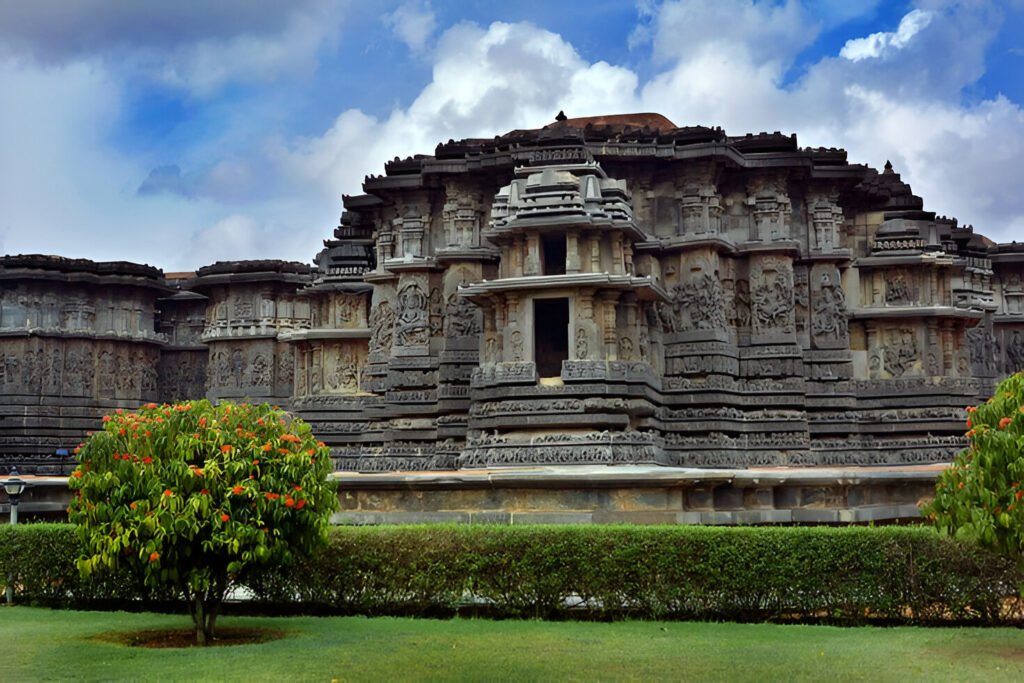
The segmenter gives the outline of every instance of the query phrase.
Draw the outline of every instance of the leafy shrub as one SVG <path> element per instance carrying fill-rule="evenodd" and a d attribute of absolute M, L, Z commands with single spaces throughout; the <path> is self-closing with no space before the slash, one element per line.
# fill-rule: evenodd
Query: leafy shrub
<path fill-rule="evenodd" d="M 922 509 L 942 532 L 961 538 L 978 542 L 997 551 L 1018 562 L 1024 562 L 1024 426 L 1024 373 L 1017 373 L 999 384 L 993 397 L 980 406 L 967 408 L 967 435 L 971 445 L 958 455 L 952 465 L 938 478 L 935 499 Z"/>
<path fill-rule="evenodd" d="M 328 449 L 313 437 L 308 425 L 271 406 L 196 401 L 167 405 L 148 404 L 137 411 L 122 411 L 103 417 L 104 427 L 77 450 L 80 463 L 68 481 L 75 495 L 68 510 L 70 521 L 78 525 L 84 553 L 76 563 L 83 576 L 120 574 L 150 589 L 164 590 L 185 599 L 195 624 L 197 642 L 204 645 L 211 638 L 224 596 L 260 566 L 282 567 L 322 545 L 330 515 L 337 506 L 337 496 L 326 478 L 331 469 Z"/>
<path fill-rule="evenodd" d="M 814 619 L 842 623 L 873 621 L 912 623 L 1005 623 L 1020 619 L 1014 598 L 1021 575 L 1012 561 L 979 547 L 947 538 L 926 527 L 758 528 L 563 526 L 426 526 L 331 528 L 328 545 L 287 569 L 250 574 L 246 584 L 253 597 L 247 608 L 261 611 L 344 614 L 441 616 L 464 613 L 499 617 L 713 619 L 749 621 Z M 66 525 L 22 525 L 13 530 L 0 527 L 0 571 L 18 567 L 22 599 L 53 603 L 66 594 L 65 603 L 80 605 L 138 593 L 120 593 L 120 586 L 95 584 L 77 577 L 72 567 L 78 542 Z M 48 547 L 51 562 L 34 551 L 33 547 Z M 8 543 L 22 533 L 33 537 Z"/>

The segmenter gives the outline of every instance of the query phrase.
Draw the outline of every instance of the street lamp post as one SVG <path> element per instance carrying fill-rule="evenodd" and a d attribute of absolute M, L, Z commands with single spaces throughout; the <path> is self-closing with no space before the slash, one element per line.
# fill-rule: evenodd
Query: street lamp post
<path fill-rule="evenodd" d="M 27 486 L 27 483 L 18 477 L 16 468 L 12 468 L 9 479 L 0 482 L 4 489 L 7 495 L 10 508 L 10 524 L 13 526 L 18 523 L 18 505 L 22 494 Z M 6 601 L 8 605 L 13 604 L 13 573 L 8 575 L 6 591 Z"/>

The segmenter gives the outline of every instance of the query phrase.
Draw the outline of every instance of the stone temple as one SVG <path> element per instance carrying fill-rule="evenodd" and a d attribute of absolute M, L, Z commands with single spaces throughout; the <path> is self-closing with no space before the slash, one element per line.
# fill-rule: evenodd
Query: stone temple
<path fill-rule="evenodd" d="M 679 127 L 656 113 L 557 120 L 540 129 L 441 143 L 433 155 L 396 159 L 364 181 L 364 194 L 345 197 L 341 222 L 311 265 L 277 261 L 220 262 L 191 273 L 166 273 L 148 266 L 37 256 L 0 258 L 0 469 L 59 476 L 73 467 L 68 453 L 109 409 L 201 396 L 274 402 L 298 413 L 331 448 L 343 492 L 341 521 L 432 519 L 508 521 L 828 522 L 912 517 L 940 468 L 964 443 L 964 407 L 990 394 L 997 379 L 1024 368 L 1024 244 L 995 244 L 970 228 L 928 211 L 888 162 L 882 171 L 849 162 L 843 149 L 800 148 L 795 135 L 765 133 L 730 136 L 720 128 Z"/>

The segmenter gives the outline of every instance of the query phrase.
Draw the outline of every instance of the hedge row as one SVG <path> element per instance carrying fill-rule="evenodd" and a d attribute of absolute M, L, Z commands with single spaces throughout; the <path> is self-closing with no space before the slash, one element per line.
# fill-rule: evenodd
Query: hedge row
<path fill-rule="evenodd" d="M 819 619 L 836 622 L 1003 623 L 1020 622 L 1018 591 L 1022 576 L 1014 564 L 975 546 L 954 542 L 925 527 L 843 528 L 759 528 L 559 526 L 432 526 L 332 528 L 328 546 L 311 560 L 284 571 L 269 570 L 248 585 L 253 597 L 248 607 L 270 611 L 348 614 L 447 615 L 466 612 L 492 616 L 757 620 Z M 79 550 L 72 526 L 39 524 L 0 528 L 0 577 L 13 571 L 21 600 L 58 606 L 120 605 L 143 596 L 128 579 L 82 582 L 73 565 Z"/>

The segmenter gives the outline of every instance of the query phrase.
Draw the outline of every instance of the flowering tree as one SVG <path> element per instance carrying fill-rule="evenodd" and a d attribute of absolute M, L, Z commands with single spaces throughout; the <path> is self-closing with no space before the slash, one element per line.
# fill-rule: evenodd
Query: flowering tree
<path fill-rule="evenodd" d="M 104 426 L 75 451 L 80 462 L 68 481 L 75 494 L 69 509 L 70 520 L 77 524 L 86 550 L 77 563 L 84 577 L 100 571 L 131 571 L 148 585 L 168 587 L 185 599 L 194 623 L 197 644 L 206 645 L 213 636 L 216 619 L 226 593 L 261 565 L 289 563 L 295 556 L 308 554 L 323 542 L 331 513 L 336 509 L 337 497 L 327 477 L 331 469 L 329 450 L 312 436 L 308 425 L 271 406 L 223 403 L 216 406 L 205 400 L 167 405 L 148 404 L 137 411 L 121 411 L 103 418 Z"/>
<path fill-rule="evenodd" d="M 993 397 L 980 406 L 967 408 L 967 436 L 970 440 L 970 446 L 958 455 L 950 468 L 944 471 L 937 482 L 935 498 L 922 509 L 940 530 L 958 537 L 977 541 L 1019 561 L 1024 560 L 1024 485 L 1024 373 L 1017 373 L 1000 383 Z"/>

